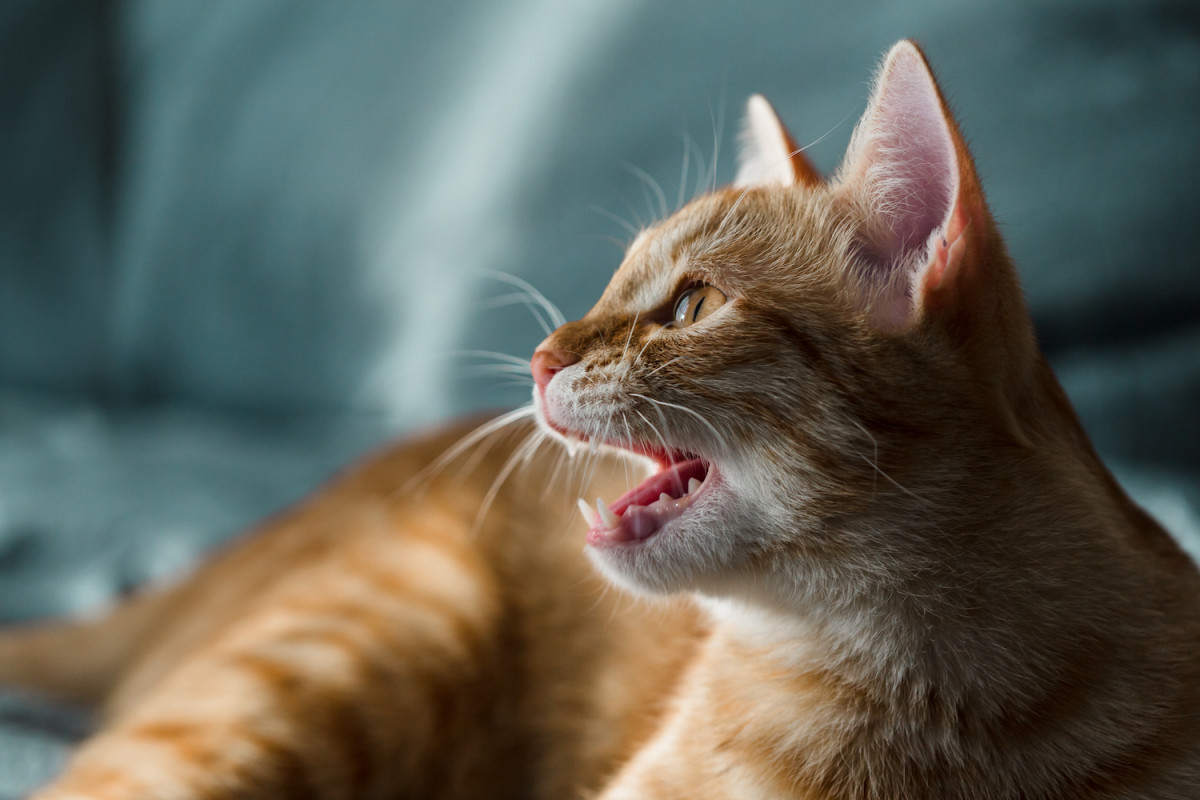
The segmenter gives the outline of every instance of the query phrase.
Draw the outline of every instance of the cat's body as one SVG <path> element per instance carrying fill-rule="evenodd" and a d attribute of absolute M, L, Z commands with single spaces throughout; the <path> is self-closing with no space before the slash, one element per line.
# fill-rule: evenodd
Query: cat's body
<path fill-rule="evenodd" d="M 461 460 L 430 482 L 412 479 L 474 425 L 404 443 L 347 472 L 311 500 L 271 521 L 212 561 L 181 587 L 142 599 L 151 609 L 122 623 L 102 619 L 91 637 L 64 631 L 80 650 L 64 657 L 62 645 L 0 642 L 6 674 L 82 700 L 107 700 L 107 729 L 83 747 L 59 796 L 134 797 L 377 797 L 476 798 L 570 797 L 574 786 L 595 786 L 648 736 L 704 628 L 698 614 L 685 603 L 642 605 L 609 590 L 579 552 L 580 524 L 563 475 L 552 478 L 554 459 L 534 460 L 495 499 L 492 513 L 477 521 L 477 509 L 519 438 L 493 442 L 474 470 L 460 475 Z M 96 649 L 118 637 L 129 662 L 105 670 L 113 686 L 80 685 L 81 662 L 96 663 Z M 591 488 L 610 493 L 625 484 L 626 470 L 611 466 L 598 470 Z M 16 647 L 32 658 L 14 676 Z M 247 787 L 239 793 L 226 788 L 240 781 Z"/>
<path fill-rule="evenodd" d="M 46 629 L 0 640 L 0 676 L 49 690 L 110 699 L 111 723 L 83 749 L 47 798 L 435 797 L 768 798 L 1186 798 L 1200 795 L 1200 575 L 1166 533 L 1126 497 L 1098 459 L 1035 343 L 1013 269 L 985 206 L 970 158 L 917 49 L 905 42 L 892 50 L 841 172 L 828 185 L 811 169 L 761 98 L 751 102 L 746 159 L 735 186 L 700 198 L 636 240 L 601 302 L 581 321 L 562 326 L 534 354 L 535 401 L 542 430 L 637 450 L 659 466 L 625 496 L 628 463 L 611 454 L 564 463 L 553 448 L 514 445 L 501 428 L 441 463 L 436 457 L 465 431 L 451 430 L 379 455 L 207 566 L 182 587 L 142 599 L 91 627 Z M 588 556 L 612 582 L 670 599 L 634 599 L 607 588 L 579 551 L 586 537 Z M 567 513 L 578 493 L 607 500 L 583 525 Z M 64 663 L 64 651 L 85 642 L 87 661 Z"/>

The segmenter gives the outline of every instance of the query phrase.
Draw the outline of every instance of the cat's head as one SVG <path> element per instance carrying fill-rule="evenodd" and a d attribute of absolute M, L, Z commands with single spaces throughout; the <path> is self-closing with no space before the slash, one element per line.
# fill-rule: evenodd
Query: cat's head
<path fill-rule="evenodd" d="M 659 466 L 638 488 L 589 515 L 588 551 L 604 572 L 623 585 L 650 591 L 696 590 L 720 596 L 849 587 L 848 573 L 883 574 L 922 547 L 908 533 L 890 534 L 892 521 L 929 512 L 929 504 L 954 503 L 950 471 L 967 468 L 971 448 L 1015 437 L 1013 403 L 1036 352 L 1016 278 L 989 216 L 970 157 L 920 50 L 902 41 L 887 56 L 842 166 L 829 183 L 811 166 L 762 97 L 750 100 L 740 169 L 734 185 L 701 197 L 636 238 L 602 298 L 586 316 L 553 332 L 534 353 L 535 399 L 542 425 L 571 440 L 593 440 L 644 454 Z"/>

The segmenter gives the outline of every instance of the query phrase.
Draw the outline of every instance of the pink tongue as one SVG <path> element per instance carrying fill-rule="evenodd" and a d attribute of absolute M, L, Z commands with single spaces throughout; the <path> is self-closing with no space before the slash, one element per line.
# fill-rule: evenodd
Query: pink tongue
<path fill-rule="evenodd" d="M 703 481 L 707 471 L 703 462 L 699 459 L 673 464 L 666 469 L 652 476 L 641 484 L 612 503 L 609 509 L 620 518 L 620 523 L 614 528 L 588 531 L 587 540 L 592 546 L 642 540 L 650 537 L 667 523 L 683 514 L 690 502 L 690 498 L 684 498 L 688 481 L 693 478 Z M 650 507 L 664 492 L 679 501 L 664 508 L 662 504 Z"/>
<path fill-rule="evenodd" d="M 703 461 L 699 458 L 687 461 L 674 463 L 663 470 L 651 476 L 636 487 L 613 502 L 610 507 L 614 514 L 622 516 L 631 505 L 645 506 L 656 501 L 663 492 L 673 497 L 678 498 L 686 494 L 689 479 L 694 478 L 703 481 L 707 471 Z"/>

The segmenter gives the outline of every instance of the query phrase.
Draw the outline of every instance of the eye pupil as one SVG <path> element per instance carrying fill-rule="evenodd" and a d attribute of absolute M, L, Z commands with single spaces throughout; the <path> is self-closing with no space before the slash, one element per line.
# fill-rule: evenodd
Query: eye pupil
<path fill-rule="evenodd" d="M 701 308 L 704 305 L 705 297 L 701 296 L 699 300 L 695 305 L 691 317 L 693 322 L 698 320 Z"/>

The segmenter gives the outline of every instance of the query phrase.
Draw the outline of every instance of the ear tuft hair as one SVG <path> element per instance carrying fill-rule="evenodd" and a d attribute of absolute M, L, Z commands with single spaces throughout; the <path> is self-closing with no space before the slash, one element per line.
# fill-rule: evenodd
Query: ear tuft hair
<path fill-rule="evenodd" d="M 761 95 L 756 94 L 749 98 L 740 138 L 739 169 L 733 185 L 739 188 L 766 186 L 790 186 L 798 184 L 813 185 L 821 182 L 821 177 L 797 145 L 768 101 Z"/>

